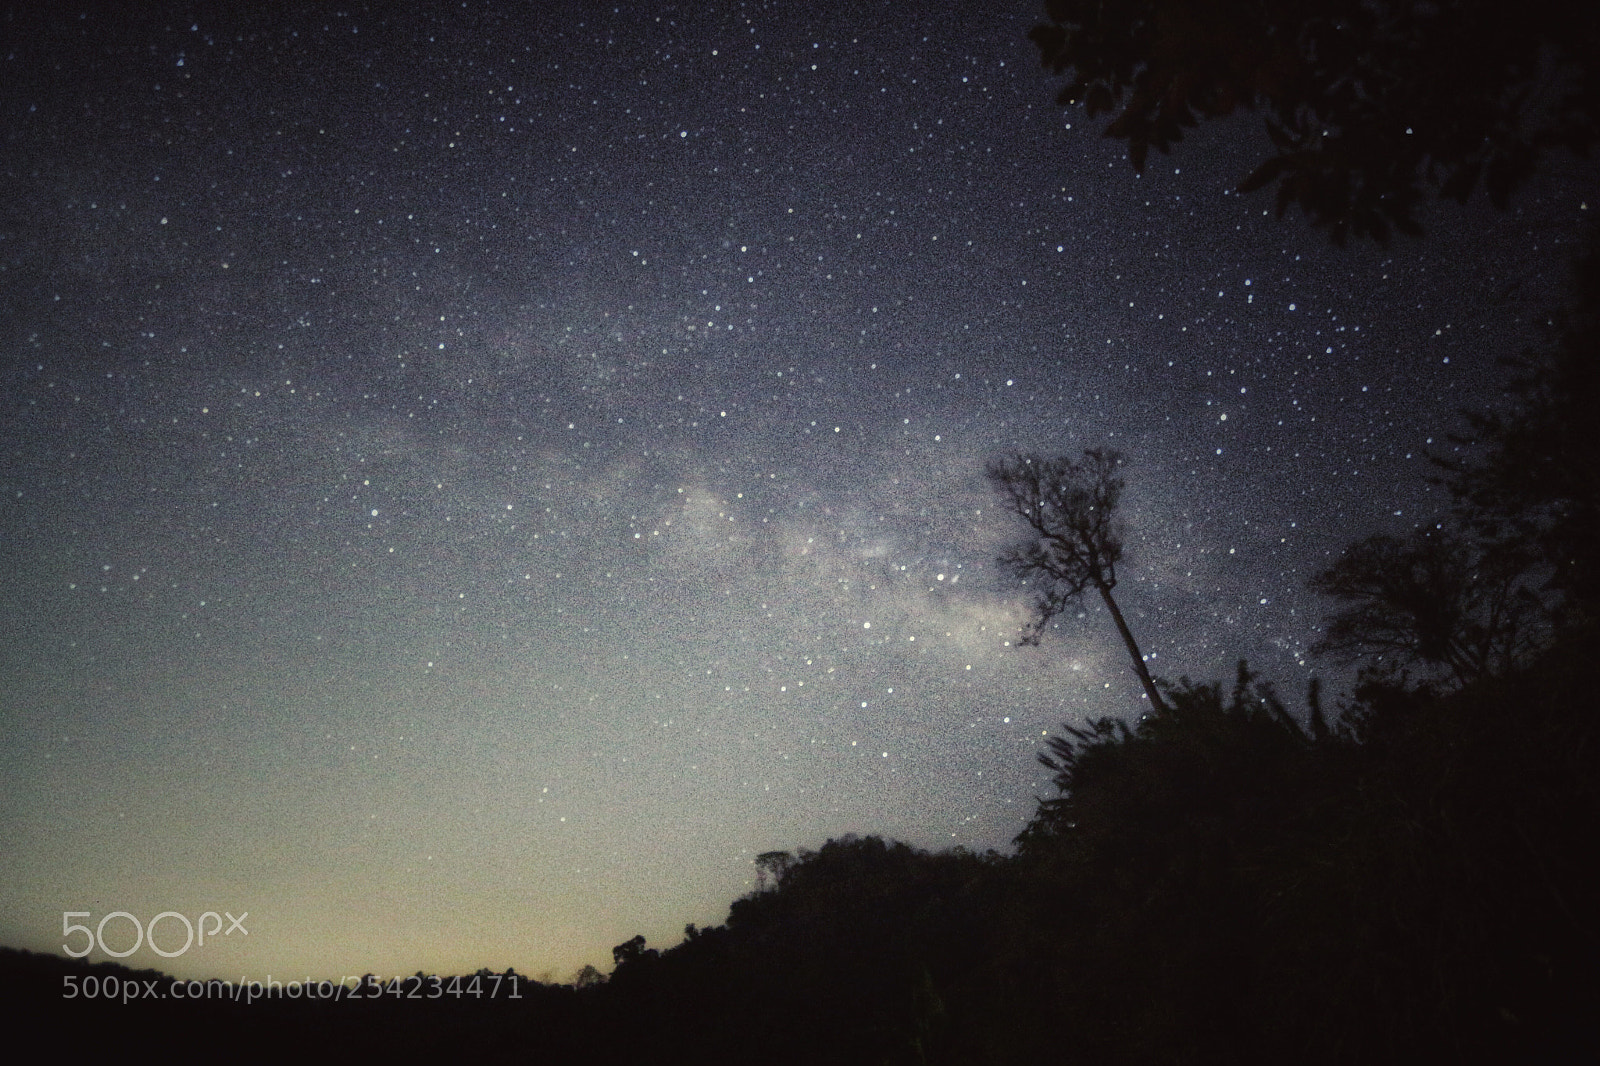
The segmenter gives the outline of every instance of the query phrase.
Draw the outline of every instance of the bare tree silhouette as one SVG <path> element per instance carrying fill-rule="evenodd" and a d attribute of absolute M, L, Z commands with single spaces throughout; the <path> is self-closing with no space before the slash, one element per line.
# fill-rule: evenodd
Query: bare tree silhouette
<path fill-rule="evenodd" d="M 1131 657 L 1134 670 L 1154 710 L 1163 711 L 1167 708 L 1149 673 L 1138 646 L 1112 592 L 1117 582 L 1116 566 L 1122 557 L 1122 530 L 1116 511 L 1125 482 L 1115 474 L 1122 457 L 1114 449 L 1085 450 L 1084 461 L 1019 452 L 989 464 L 986 473 L 1010 512 L 1021 518 L 1031 530 L 1030 538 L 1006 550 L 997 561 L 1024 584 L 1034 589 L 1033 616 L 1022 637 L 1023 644 L 1037 644 L 1044 628 L 1069 607 L 1078 604 L 1091 588 L 1100 594 Z"/>

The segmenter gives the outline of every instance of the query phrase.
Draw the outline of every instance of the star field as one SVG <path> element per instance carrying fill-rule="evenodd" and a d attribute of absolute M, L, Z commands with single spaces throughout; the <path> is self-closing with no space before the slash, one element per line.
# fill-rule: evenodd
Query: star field
<path fill-rule="evenodd" d="M 8 579 L 0 592 L 1 943 L 59 952 L 59 912 L 250 911 L 249 934 L 165 961 L 142 949 L 126 961 L 188 975 L 464 972 L 486 965 L 563 978 L 637 932 L 666 947 L 687 921 L 713 925 L 754 881 L 754 855 L 873 832 L 929 847 L 1006 848 L 1049 785 L 1033 754 L 1060 722 L 1137 713 L 1141 693 L 1104 613 L 1064 621 L 1036 648 L 1015 647 L 1026 599 L 993 565 L 1014 535 L 982 472 L 1003 451 L 1115 447 L 1126 455 L 1128 551 L 1118 595 L 1158 677 L 1227 678 L 1242 657 L 1297 702 L 1309 676 L 1322 606 L 1303 584 L 1352 539 L 1433 522 L 1449 501 L 1427 478 L 1467 409 L 1495 401 L 1506 376 L 1495 360 L 1540 337 L 1587 203 L 1559 167 L 1498 214 L 1481 203 L 1435 210 L 1425 240 L 1339 249 L 1265 199 L 1234 194 L 1251 120 L 1199 131 L 1140 175 L 1081 112 L 1062 110 L 1027 38 L 1034 6 L 854 5 L 830 15 L 757 2 L 661 9 L 474 3 L 406 9 L 308 6 L 208 21 L 170 10 L 11 13 L 0 27 L 5 196 L 0 217 L 0 554 Z"/>

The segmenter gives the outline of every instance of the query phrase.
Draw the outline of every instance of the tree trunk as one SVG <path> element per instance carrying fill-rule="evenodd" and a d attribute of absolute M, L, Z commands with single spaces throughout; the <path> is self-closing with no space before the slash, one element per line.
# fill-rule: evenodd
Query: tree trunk
<path fill-rule="evenodd" d="M 1102 584 L 1097 586 L 1131 656 L 1135 672 L 1154 710 L 1160 712 L 1165 712 L 1167 708 L 1154 684 L 1138 646 L 1124 618 L 1113 597 L 1109 586 Z"/>

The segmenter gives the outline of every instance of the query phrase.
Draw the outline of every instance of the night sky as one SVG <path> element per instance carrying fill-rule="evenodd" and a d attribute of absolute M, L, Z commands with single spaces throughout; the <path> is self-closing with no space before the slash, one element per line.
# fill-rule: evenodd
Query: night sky
<path fill-rule="evenodd" d="M 1481 202 L 1430 208 L 1425 239 L 1337 249 L 1299 217 L 1230 191 L 1267 149 L 1253 116 L 1208 126 L 1137 175 L 1098 121 L 1060 108 L 1027 34 L 1042 6 L 853 3 L 828 16 L 798 4 L 520 5 L 472 1 L 216 16 L 30 5 L 0 21 L 0 780 L 0 944 L 61 953 L 61 913 L 248 912 L 247 929 L 166 960 L 143 947 L 123 961 L 185 975 L 263 978 L 505 969 L 562 980 L 638 932 L 665 948 L 755 884 L 755 855 L 873 832 L 924 847 L 1006 848 L 1051 786 L 1033 755 L 1062 722 L 1139 713 L 1142 695 L 1107 615 L 1093 608 L 1018 649 L 1026 602 L 993 563 L 1018 533 L 982 474 L 1006 450 L 1124 452 L 1128 541 L 1119 600 L 1158 677 L 1227 680 L 1244 657 L 1298 706 L 1314 670 L 1339 688 L 1345 675 L 1308 655 L 1325 608 L 1303 585 L 1353 538 L 1432 524 L 1449 504 L 1427 461 L 1508 378 L 1496 360 L 1541 337 L 1586 211 L 1580 171 L 1556 165 L 1498 213 Z"/>

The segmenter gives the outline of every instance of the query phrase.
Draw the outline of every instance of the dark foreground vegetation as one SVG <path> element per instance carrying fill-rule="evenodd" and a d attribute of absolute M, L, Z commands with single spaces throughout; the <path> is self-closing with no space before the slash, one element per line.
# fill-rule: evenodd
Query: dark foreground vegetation
<path fill-rule="evenodd" d="M 831 841 L 816 852 L 765 857 L 766 887 L 734 903 L 726 921 L 658 954 L 636 939 L 620 946 L 612 978 L 580 989 L 520 982 L 521 998 L 447 993 L 432 1000 L 382 994 L 352 1002 L 63 1000 L 64 975 L 153 980 L 157 975 L 7 951 L 0 955 L 6 1001 L 33 1021 L 25 1027 L 68 1048 L 148 1047 L 245 1057 L 270 1053 L 450 1058 L 483 1053 L 580 1055 L 589 1062 L 951 1063 L 1072 1062 L 1594 1062 L 1600 1054 L 1594 859 L 1600 774 L 1590 671 L 1597 649 L 1592 633 L 1555 647 L 1521 671 L 1441 696 L 1393 684 L 1369 684 L 1339 729 L 1300 722 L 1242 672 L 1235 687 L 1185 686 L 1168 692 L 1168 708 L 1127 729 L 1109 722 L 1080 731 L 1052 752 L 1064 795 L 1042 803 L 1015 856 L 927 853 L 872 837 Z"/>

